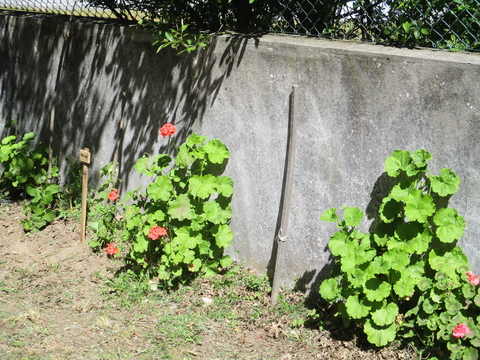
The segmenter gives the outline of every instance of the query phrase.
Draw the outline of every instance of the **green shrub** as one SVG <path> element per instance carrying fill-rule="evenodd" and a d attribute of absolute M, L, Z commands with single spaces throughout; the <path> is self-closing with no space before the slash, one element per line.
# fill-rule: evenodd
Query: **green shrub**
<path fill-rule="evenodd" d="M 365 214 L 357 207 L 343 207 L 343 218 L 338 217 L 337 209 L 327 210 L 320 218 L 324 221 L 336 222 L 339 229 L 331 238 L 328 246 L 335 258 L 331 278 L 324 281 L 320 287 L 320 295 L 332 304 L 337 304 L 337 311 L 347 327 L 352 320 L 362 324 L 369 342 L 378 346 L 386 345 L 398 337 L 411 339 L 432 358 L 443 357 L 454 359 L 477 359 L 480 342 L 480 333 L 477 329 L 480 319 L 480 293 L 478 289 L 479 278 L 471 272 L 467 258 L 456 243 L 463 235 L 465 222 L 455 209 L 448 207 L 448 198 L 457 191 L 460 180 L 451 169 L 442 169 L 439 176 L 428 174 L 427 161 L 431 159 L 431 154 L 422 149 L 411 154 L 407 151 L 396 150 L 385 162 L 385 172 L 396 181 L 389 194 L 384 197 L 378 212 L 380 223 L 368 235 L 357 230 Z"/>

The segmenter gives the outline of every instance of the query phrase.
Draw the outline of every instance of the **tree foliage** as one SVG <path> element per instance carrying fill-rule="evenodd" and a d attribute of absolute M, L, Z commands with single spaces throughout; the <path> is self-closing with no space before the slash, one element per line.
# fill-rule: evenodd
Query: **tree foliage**
<path fill-rule="evenodd" d="M 92 5 L 108 9 L 119 18 L 127 20 L 140 20 L 144 24 L 167 24 L 175 29 L 176 33 L 182 34 L 186 28 L 214 32 L 231 30 L 246 33 L 278 32 L 335 38 L 365 40 L 399 46 L 421 46 L 443 48 L 454 50 L 480 50 L 480 0 L 405 0 L 401 1 L 393 0 L 380 1 L 370 0 L 265 0 L 261 1 L 249 0 L 105 0 L 88 0 Z M 174 43 L 168 39 L 163 43 Z"/>

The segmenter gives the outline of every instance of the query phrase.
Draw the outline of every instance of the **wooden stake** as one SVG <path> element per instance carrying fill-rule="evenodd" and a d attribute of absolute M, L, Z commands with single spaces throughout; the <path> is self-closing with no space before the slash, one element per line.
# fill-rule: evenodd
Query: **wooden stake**
<path fill-rule="evenodd" d="M 290 107 L 288 133 L 284 179 L 283 193 L 282 195 L 283 201 L 281 205 L 281 216 L 279 230 L 276 238 L 277 248 L 277 252 L 275 260 L 274 276 L 272 285 L 271 300 L 271 306 L 275 305 L 277 300 L 281 282 L 284 271 L 285 254 L 285 250 L 288 228 L 288 224 L 291 194 L 292 193 L 294 169 L 294 164 L 296 141 L 296 131 L 297 115 L 296 111 L 297 107 L 297 98 L 296 93 L 299 86 L 296 85 L 292 86 L 292 91 L 290 99 Z"/>
<path fill-rule="evenodd" d="M 87 202 L 88 180 L 88 166 L 87 166 L 90 162 L 90 153 L 88 148 L 84 148 L 83 150 L 80 150 L 80 161 L 83 162 L 83 166 L 82 189 L 82 202 L 81 225 L 81 230 L 80 237 L 81 243 L 85 241 L 86 228 L 87 214 Z"/>

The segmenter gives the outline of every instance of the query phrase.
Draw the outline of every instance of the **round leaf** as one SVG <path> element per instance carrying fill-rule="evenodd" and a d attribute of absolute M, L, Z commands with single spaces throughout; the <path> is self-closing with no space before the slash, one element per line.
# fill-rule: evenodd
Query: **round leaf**
<path fill-rule="evenodd" d="M 223 163 L 224 160 L 229 158 L 230 154 L 228 150 L 224 144 L 219 140 L 211 140 L 204 145 L 204 149 L 208 156 L 208 159 L 213 163 L 219 164 Z"/>
<path fill-rule="evenodd" d="M 460 179 L 451 169 L 445 168 L 440 171 L 440 176 L 433 176 L 431 179 L 431 186 L 432 190 L 441 196 L 445 196 L 453 194 L 458 191 L 458 186 L 460 183 Z"/>
<path fill-rule="evenodd" d="M 344 211 L 344 217 L 346 226 L 354 227 L 359 225 L 361 221 L 364 216 L 364 213 L 357 207 L 346 207 Z"/>
<path fill-rule="evenodd" d="M 224 224 L 224 225 L 217 226 L 212 229 L 212 232 L 215 237 L 216 242 L 215 242 L 218 247 L 223 248 L 229 247 L 234 236 L 233 232 L 230 229 L 228 225 Z"/>
<path fill-rule="evenodd" d="M 388 282 L 379 280 L 378 278 L 372 278 L 367 280 L 365 284 L 364 291 L 366 296 L 369 301 L 382 301 L 390 295 L 391 291 L 391 286 Z M 380 326 L 382 324 L 376 323 Z"/>
<path fill-rule="evenodd" d="M 383 326 L 388 325 L 394 323 L 396 318 L 398 314 L 399 309 L 397 305 L 394 303 L 389 303 L 388 305 L 384 306 L 377 310 L 372 313 L 372 319 L 375 323 L 375 324 L 379 326 Z"/>
<path fill-rule="evenodd" d="M 396 324 L 394 323 L 387 326 L 379 326 L 374 323 L 369 319 L 365 323 L 364 327 L 364 331 L 367 335 L 367 338 L 369 342 L 377 346 L 384 346 L 394 340 L 396 335 Z"/>
<path fill-rule="evenodd" d="M 389 176 L 394 177 L 398 176 L 401 171 L 406 171 L 407 168 L 411 161 L 410 153 L 407 151 L 395 150 L 392 154 L 392 156 L 387 158 L 385 162 L 385 170 Z"/>
<path fill-rule="evenodd" d="M 435 215 L 433 219 L 434 223 L 438 226 L 436 233 L 441 242 L 450 243 L 461 238 L 463 235 L 466 223 L 463 217 L 459 215 L 455 209 L 449 208 L 443 208 L 438 211 Z"/>
<path fill-rule="evenodd" d="M 234 186 L 233 180 L 230 177 L 226 176 L 221 176 L 216 179 L 216 184 L 218 193 L 222 194 L 223 196 L 228 197 L 232 196 L 234 190 L 233 186 Z"/>
<path fill-rule="evenodd" d="M 157 176 L 157 179 L 147 187 L 147 193 L 149 197 L 156 201 L 167 201 L 170 197 L 173 187 L 169 178 L 165 175 Z"/>
<path fill-rule="evenodd" d="M 422 191 L 418 190 L 413 190 L 407 197 L 405 201 L 406 202 L 405 211 L 405 215 L 412 221 L 426 222 L 429 217 L 434 214 L 435 210 L 435 206 L 432 198 L 430 195 L 422 193 Z"/>
<path fill-rule="evenodd" d="M 370 307 L 363 304 L 359 299 L 357 295 L 355 295 L 348 297 L 348 298 L 345 305 L 347 310 L 348 315 L 355 319 L 360 319 L 367 316 L 370 310 Z"/>
<path fill-rule="evenodd" d="M 320 216 L 320 220 L 322 221 L 329 222 L 337 222 L 338 220 L 338 216 L 336 213 L 337 209 L 336 208 L 332 208 L 328 210 L 327 210 Z"/>
<path fill-rule="evenodd" d="M 181 221 L 185 219 L 191 219 L 195 216 L 195 212 L 190 202 L 188 195 L 184 194 L 180 194 L 171 202 L 168 210 L 168 214 L 173 218 Z"/>
<path fill-rule="evenodd" d="M 189 189 L 192 195 L 200 197 L 201 199 L 205 199 L 212 195 L 216 192 L 216 180 L 215 176 L 209 174 L 205 176 L 200 176 L 196 175 L 192 176 L 189 181 Z"/>
<path fill-rule="evenodd" d="M 330 278 L 331 279 L 324 280 L 321 285 L 319 291 L 321 297 L 328 301 L 332 301 L 336 299 L 338 295 L 339 291 L 338 290 L 338 283 L 336 279 Z"/>

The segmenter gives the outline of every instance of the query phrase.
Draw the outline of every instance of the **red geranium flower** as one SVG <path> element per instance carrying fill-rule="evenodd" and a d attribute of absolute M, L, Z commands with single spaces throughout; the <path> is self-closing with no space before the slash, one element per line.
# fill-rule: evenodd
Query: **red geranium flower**
<path fill-rule="evenodd" d="M 470 283 L 471 284 L 476 286 L 479 285 L 480 281 L 479 277 L 471 271 L 469 271 L 465 274 L 468 276 L 468 280 Z"/>
<path fill-rule="evenodd" d="M 453 336 L 456 338 L 462 338 L 467 335 L 469 335 L 471 331 L 467 326 L 466 324 L 462 323 L 458 325 L 457 325 L 453 331 Z"/>
<path fill-rule="evenodd" d="M 118 189 L 113 189 L 113 191 L 112 189 L 108 195 L 108 200 L 113 201 L 117 200 L 118 196 Z"/>
<path fill-rule="evenodd" d="M 167 235 L 167 231 L 165 228 L 158 226 L 154 225 L 149 231 L 149 235 L 147 236 L 153 240 L 157 240 L 160 236 L 165 236 Z"/>
<path fill-rule="evenodd" d="M 109 243 L 106 248 L 106 254 L 109 255 L 115 255 L 119 253 L 119 249 L 117 248 L 115 243 Z"/>
<path fill-rule="evenodd" d="M 160 129 L 160 135 L 162 135 L 164 139 L 165 138 L 168 136 L 170 136 L 176 133 L 176 126 L 170 123 L 165 123 Z"/>

